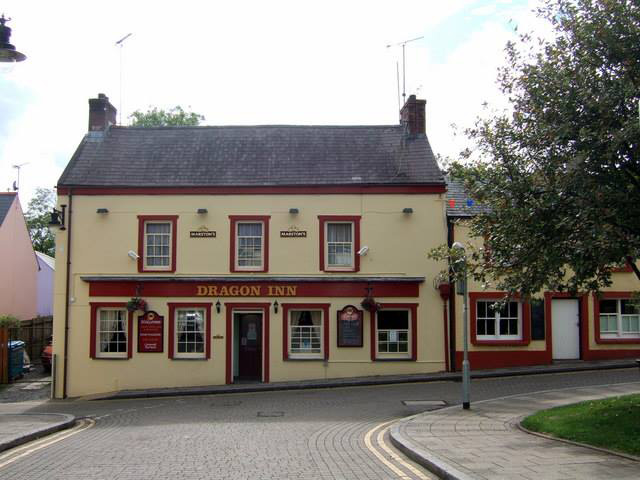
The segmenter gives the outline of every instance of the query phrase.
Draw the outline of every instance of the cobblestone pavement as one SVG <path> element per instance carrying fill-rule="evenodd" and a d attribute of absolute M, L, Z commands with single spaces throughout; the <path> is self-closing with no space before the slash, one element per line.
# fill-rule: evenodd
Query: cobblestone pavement
<path fill-rule="evenodd" d="M 443 400 L 450 404 L 459 403 L 461 384 L 452 382 L 316 390 L 134 400 L 49 402 L 28 408 L 29 412 L 58 412 L 90 417 L 96 420 L 95 426 L 17 460 L 0 468 L 0 479 L 46 479 L 153 479 L 178 478 L 182 480 L 199 479 L 359 479 L 430 478 L 420 470 L 415 473 L 401 467 L 403 476 L 394 471 L 365 445 L 366 434 L 381 423 L 420 412 L 420 407 L 407 407 L 402 402 L 408 400 Z M 550 389 L 638 381 L 637 368 L 581 373 L 544 375 L 478 380 L 472 381 L 472 401 Z M 6 404 L 6 408 L 24 411 L 20 406 Z"/>
<path fill-rule="evenodd" d="M 505 398 L 475 403 L 469 411 L 454 407 L 419 415 L 397 423 L 391 433 L 395 440 L 422 456 L 424 460 L 438 468 L 445 469 L 451 478 L 484 480 L 489 479 L 532 480 L 540 479 L 567 480 L 582 480 L 603 478 L 620 480 L 640 478 L 640 462 L 599 451 L 526 433 L 517 427 L 521 419 L 537 411 L 577 402 L 640 392 L 640 379 L 633 383 L 563 389 Z"/>
<path fill-rule="evenodd" d="M 31 372 L 25 373 L 22 378 L 10 384 L 0 386 L 0 403 L 6 403 L 40 400 L 45 400 L 50 398 L 51 375 L 43 372 L 41 367 L 37 366 Z"/>

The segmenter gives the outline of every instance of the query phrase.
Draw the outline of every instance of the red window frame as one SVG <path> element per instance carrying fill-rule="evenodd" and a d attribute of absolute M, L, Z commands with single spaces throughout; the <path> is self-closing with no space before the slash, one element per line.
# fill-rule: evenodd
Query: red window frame
<path fill-rule="evenodd" d="M 229 215 L 230 223 L 230 272 L 268 272 L 269 266 L 269 224 L 270 216 L 248 215 Z M 235 263 L 236 257 L 236 238 L 237 232 L 236 227 L 237 223 L 241 223 L 243 222 L 262 222 L 264 226 L 263 231 L 263 264 L 261 269 L 238 268 Z"/>
<path fill-rule="evenodd" d="M 360 268 L 360 257 L 357 252 L 360 250 L 360 224 L 361 216 L 324 215 L 318 215 L 319 225 L 319 267 L 322 272 L 359 272 Z M 353 242 L 354 246 L 353 250 L 354 260 L 353 268 L 342 268 L 328 267 L 325 262 L 325 224 L 333 222 L 352 222 L 354 226 L 354 235 Z"/>
<path fill-rule="evenodd" d="M 632 298 L 632 292 L 610 292 L 601 292 L 599 298 L 597 295 L 593 295 L 593 302 L 595 337 L 595 342 L 598 344 L 640 344 L 640 337 L 632 338 L 602 338 L 600 332 L 600 310 L 599 303 L 601 299 L 624 300 Z"/>
<path fill-rule="evenodd" d="M 416 361 L 418 352 L 417 332 L 418 320 L 417 311 L 418 307 L 418 303 L 382 303 L 379 310 L 396 310 L 409 310 L 411 317 L 410 323 L 411 327 L 411 352 L 410 356 L 406 358 L 380 357 L 377 356 L 377 312 L 370 312 L 370 353 L 372 361 Z"/>
<path fill-rule="evenodd" d="M 280 306 L 282 307 L 283 327 L 283 360 L 290 360 L 289 355 L 289 312 L 292 310 L 323 310 L 323 324 L 322 328 L 323 332 L 323 358 L 303 359 L 303 361 L 323 360 L 326 361 L 329 359 L 329 347 L 330 349 L 329 336 L 330 333 L 329 328 L 329 314 L 330 304 L 316 303 L 284 303 Z M 302 360 L 297 358 L 291 358 L 291 360 Z"/>
<path fill-rule="evenodd" d="M 175 273 L 176 269 L 177 248 L 177 225 L 178 215 L 138 215 L 138 255 L 139 255 L 137 264 L 139 273 L 162 273 L 164 272 Z M 170 264 L 168 269 L 151 269 L 145 266 L 145 261 L 146 251 L 144 247 L 145 227 L 145 223 L 149 221 L 170 222 L 172 224 L 171 253 Z"/>
<path fill-rule="evenodd" d="M 522 338 L 518 340 L 508 339 L 510 340 L 485 340 L 477 338 L 477 300 L 498 300 L 505 297 L 505 292 L 469 292 L 469 310 L 471 341 L 472 345 L 476 345 L 480 346 L 485 345 L 514 346 L 524 346 L 529 345 L 531 338 L 531 310 L 530 305 L 527 301 L 522 304 Z M 518 300 L 516 297 L 514 300 Z"/>
<path fill-rule="evenodd" d="M 179 303 L 168 303 L 169 313 L 168 358 L 171 359 L 181 360 L 184 358 L 175 358 L 175 344 L 174 340 L 175 332 L 175 314 L 177 309 L 192 308 L 205 309 L 205 354 L 204 358 L 193 358 L 193 360 L 209 360 L 211 357 L 211 313 L 212 303 L 200 303 L 183 302 Z"/>
<path fill-rule="evenodd" d="M 132 357 L 133 317 L 133 312 L 127 311 L 127 355 L 120 357 L 102 357 L 98 355 L 97 348 L 97 313 L 100 308 L 117 308 L 126 309 L 126 302 L 90 302 L 91 313 L 90 314 L 90 358 L 101 360 L 118 360 L 129 359 Z"/>

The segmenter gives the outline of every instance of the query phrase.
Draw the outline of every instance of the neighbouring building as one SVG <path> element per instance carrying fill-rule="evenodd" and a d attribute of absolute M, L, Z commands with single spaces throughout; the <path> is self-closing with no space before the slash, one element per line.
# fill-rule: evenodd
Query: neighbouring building
<path fill-rule="evenodd" d="M 139 128 L 115 126 L 115 109 L 103 94 L 89 101 L 89 130 L 58 181 L 58 208 L 65 204 L 64 227 L 56 235 L 57 258 L 54 325 L 56 365 L 56 398 L 127 389 L 275 381 L 444 371 L 447 367 L 443 301 L 431 281 L 442 267 L 426 258 L 426 251 L 446 241 L 445 183 L 425 134 L 425 101 L 411 96 L 401 111 L 402 124 L 379 126 L 288 126 Z"/>
<path fill-rule="evenodd" d="M 36 255 L 39 269 L 37 273 L 37 316 L 53 316 L 53 302 L 55 267 L 55 259 L 41 252 L 36 251 L 35 254 Z"/>
<path fill-rule="evenodd" d="M 583 294 L 572 297 L 565 293 L 553 292 L 541 292 L 538 298 L 530 302 L 510 301 L 500 310 L 494 310 L 492 306 L 495 301 L 504 297 L 504 292 L 483 290 L 480 284 L 470 279 L 468 283 L 469 337 L 469 358 L 472 368 L 477 369 L 550 364 L 554 361 L 577 360 L 600 360 L 640 356 L 640 312 L 630 301 L 632 294 L 640 289 L 640 283 L 630 267 L 614 268 L 612 286 L 602 291 L 600 298 L 593 294 Z M 455 241 L 465 243 L 474 240 L 469 237 L 468 219 L 483 212 L 483 207 L 470 201 L 460 184 L 448 180 L 447 222 L 449 246 Z M 458 295 L 451 295 L 449 307 L 451 314 L 449 353 L 451 364 L 461 368 L 463 352 L 463 298 Z"/>
<path fill-rule="evenodd" d="M 2 278 L 2 284 L 0 288 L 0 315 L 5 314 L 13 315 L 22 321 L 35 317 L 37 313 L 37 280 L 38 264 L 23 214 L 17 192 L 0 192 L 0 270 Z"/>

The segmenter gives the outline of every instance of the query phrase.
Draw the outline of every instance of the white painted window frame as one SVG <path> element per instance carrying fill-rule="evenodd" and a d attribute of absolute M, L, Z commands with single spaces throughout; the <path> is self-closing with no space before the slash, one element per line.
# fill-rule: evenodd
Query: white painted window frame
<path fill-rule="evenodd" d="M 474 307 L 476 310 L 476 339 L 484 341 L 488 340 L 503 341 L 522 340 L 523 336 L 523 309 L 522 302 L 516 301 L 509 301 L 517 304 L 518 311 L 517 312 L 517 321 L 518 335 L 500 335 L 500 310 L 494 310 L 494 317 L 487 316 L 481 318 L 478 311 L 478 305 L 482 302 L 487 303 L 487 312 L 489 311 L 490 305 L 499 301 L 499 299 L 477 299 Z M 495 327 L 495 335 L 479 334 L 477 324 L 480 319 L 484 319 L 488 320 L 492 318 L 494 319 Z"/>
<path fill-rule="evenodd" d="M 297 308 L 288 310 L 288 317 L 287 321 L 288 331 L 288 357 L 291 359 L 324 359 L 324 322 L 328 320 L 324 318 L 324 310 L 315 308 Z M 298 314 L 303 311 L 319 312 L 320 316 L 320 323 L 318 326 L 308 327 L 319 330 L 320 352 L 292 352 L 293 333 L 292 335 L 293 328 L 292 321 L 294 313 Z"/>
<path fill-rule="evenodd" d="M 128 317 L 128 312 L 126 308 L 114 307 L 101 307 L 97 309 L 96 316 L 96 349 L 95 354 L 96 358 L 128 358 L 129 339 Z M 124 328 L 122 332 L 125 336 L 125 340 L 124 344 L 125 348 L 125 352 L 103 352 L 101 346 L 102 320 L 102 312 L 115 312 L 117 311 L 122 312 Z"/>
<path fill-rule="evenodd" d="M 356 226 L 354 221 L 328 220 L 324 222 L 324 264 L 325 262 L 324 268 L 328 271 L 353 271 L 355 267 L 355 231 Z M 351 247 L 350 265 L 332 265 L 329 260 L 329 226 L 336 224 L 348 224 L 351 228 L 351 239 L 350 243 Z M 347 242 L 339 242 L 343 244 Z M 337 243 L 336 241 L 331 243 Z"/>
<path fill-rule="evenodd" d="M 143 227 L 143 234 L 144 238 L 143 247 L 143 256 L 144 270 L 157 271 L 168 271 L 172 270 L 173 246 L 173 236 L 175 233 L 173 230 L 173 222 L 162 220 L 145 220 Z M 147 224 L 164 224 L 169 226 L 168 243 L 168 248 L 167 265 L 148 265 L 148 258 L 147 249 L 148 243 L 148 235 L 159 235 L 157 234 L 147 234 Z"/>
<path fill-rule="evenodd" d="M 235 270 L 248 271 L 263 271 L 265 263 L 265 227 L 266 229 L 265 221 L 259 220 L 239 220 L 235 222 L 234 232 L 235 238 L 235 247 L 234 264 Z M 240 225 L 246 225 L 248 224 L 257 224 L 261 225 L 260 248 L 261 249 L 260 264 L 256 266 L 243 266 L 239 265 L 240 257 L 240 237 L 239 233 Z M 244 237 L 247 238 L 257 238 L 255 237 Z"/>
<path fill-rule="evenodd" d="M 173 341 L 173 358 L 178 359 L 205 359 L 206 357 L 207 343 L 209 332 L 207 332 L 207 309 L 200 307 L 192 307 L 187 306 L 183 307 L 175 308 L 174 313 L 174 329 L 172 343 Z M 203 331 L 202 334 L 203 339 L 202 343 L 203 347 L 203 352 L 179 352 L 178 347 L 178 341 L 180 332 L 179 327 L 179 316 L 180 312 L 199 312 L 202 316 Z"/>

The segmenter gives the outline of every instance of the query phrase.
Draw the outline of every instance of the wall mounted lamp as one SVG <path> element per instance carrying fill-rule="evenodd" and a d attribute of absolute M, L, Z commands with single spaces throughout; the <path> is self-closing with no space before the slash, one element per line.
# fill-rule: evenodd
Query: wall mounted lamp
<path fill-rule="evenodd" d="M 289 211 L 289 213 L 293 215 L 297 215 L 299 213 L 299 209 L 297 208 L 290 208 Z"/>
<path fill-rule="evenodd" d="M 197 214 L 207 214 L 208 212 L 209 211 L 205 208 L 198 208 L 197 210 Z"/>
<path fill-rule="evenodd" d="M 409 207 L 402 209 L 402 213 L 407 214 L 411 214 L 413 213 L 413 209 Z"/>
<path fill-rule="evenodd" d="M 216 311 L 219 315 L 221 311 L 221 304 L 219 300 L 218 300 L 215 305 Z"/>
<path fill-rule="evenodd" d="M 109 210 L 106 208 L 98 208 L 96 211 L 96 213 L 101 214 L 105 214 L 109 213 Z"/>
<path fill-rule="evenodd" d="M 274 313 L 278 314 L 278 309 L 279 305 L 277 300 L 275 301 L 274 301 L 273 305 L 274 309 Z"/>
<path fill-rule="evenodd" d="M 0 17 L 0 63 L 15 63 L 20 62 L 26 59 L 25 55 L 16 50 L 15 46 L 9 43 L 11 35 L 11 29 L 4 24 L 12 19 L 6 18 L 3 13 Z"/>
<path fill-rule="evenodd" d="M 65 223 L 65 217 L 66 205 L 61 205 L 61 210 L 57 210 L 56 208 L 53 208 L 50 214 L 50 221 L 48 225 L 50 230 L 52 233 L 56 229 L 62 230 L 66 230 Z"/>

